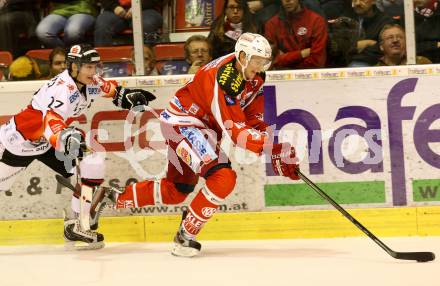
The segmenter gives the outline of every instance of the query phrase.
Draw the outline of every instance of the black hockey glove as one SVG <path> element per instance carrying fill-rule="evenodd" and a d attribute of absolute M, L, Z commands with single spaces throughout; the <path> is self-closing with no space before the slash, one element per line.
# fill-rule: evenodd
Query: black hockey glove
<path fill-rule="evenodd" d="M 67 127 L 61 131 L 60 135 L 61 151 L 67 159 L 72 160 L 76 158 L 82 158 L 84 153 L 87 149 L 83 132 L 74 127 Z"/>
<path fill-rule="evenodd" d="M 153 94 L 145 90 L 141 89 L 129 89 L 119 86 L 116 88 L 116 92 L 112 102 L 117 106 L 126 109 L 131 109 L 134 107 L 139 106 L 148 105 L 148 103 L 157 98 Z"/>

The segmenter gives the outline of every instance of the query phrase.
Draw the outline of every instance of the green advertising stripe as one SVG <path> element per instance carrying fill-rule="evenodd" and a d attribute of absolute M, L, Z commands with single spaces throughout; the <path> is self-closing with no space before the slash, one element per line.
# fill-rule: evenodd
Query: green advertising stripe
<path fill-rule="evenodd" d="M 423 180 L 414 180 L 413 183 L 413 199 L 415 202 L 432 201 L 440 201 L 440 180 L 438 179 L 425 179 Z"/>
<path fill-rule="evenodd" d="M 385 203 L 385 185 L 383 181 L 368 181 L 364 182 L 348 182 L 326 183 L 318 183 L 317 185 L 320 187 L 337 202 L 341 204 L 379 203 Z M 329 204 L 306 184 L 272 184 L 270 185 L 265 185 L 265 196 L 266 206 L 293 206 L 314 205 Z"/>

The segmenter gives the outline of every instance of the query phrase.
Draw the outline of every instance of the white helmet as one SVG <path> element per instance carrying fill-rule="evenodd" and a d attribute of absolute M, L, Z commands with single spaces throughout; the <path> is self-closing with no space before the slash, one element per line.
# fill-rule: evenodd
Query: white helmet
<path fill-rule="evenodd" d="M 239 58 L 240 52 L 244 52 L 246 55 L 246 62 L 243 66 L 243 70 L 247 66 L 253 55 L 262 57 L 270 60 L 272 55 L 272 50 L 270 45 L 266 38 L 258 34 L 250 33 L 243 33 L 238 39 L 235 45 L 235 55 L 238 60 Z M 264 70 L 269 69 L 271 63 L 270 61 L 264 66 Z"/>

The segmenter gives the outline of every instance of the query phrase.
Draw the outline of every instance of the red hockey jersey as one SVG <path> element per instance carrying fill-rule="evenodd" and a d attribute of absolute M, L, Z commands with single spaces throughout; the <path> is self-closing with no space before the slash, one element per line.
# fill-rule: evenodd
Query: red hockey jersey
<path fill-rule="evenodd" d="M 167 123 L 175 125 L 191 125 L 211 129 L 216 132 L 219 142 L 223 134 L 227 134 L 236 145 L 256 153 L 261 153 L 268 135 L 264 132 L 267 126 L 263 120 L 263 99 L 262 86 L 265 80 L 265 73 L 257 74 L 253 80 L 244 80 L 241 72 L 235 67 L 236 59 L 234 54 L 230 54 L 210 62 L 198 71 L 190 82 L 176 92 L 167 109 L 161 115 L 161 120 Z"/>

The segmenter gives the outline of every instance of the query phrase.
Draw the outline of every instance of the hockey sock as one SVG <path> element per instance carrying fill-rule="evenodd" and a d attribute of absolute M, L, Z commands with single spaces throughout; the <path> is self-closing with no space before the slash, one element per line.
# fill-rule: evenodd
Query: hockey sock
<path fill-rule="evenodd" d="M 188 195 L 178 191 L 174 184 L 166 179 L 160 179 L 162 180 L 150 181 L 144 181 L 127 186 L 124 192 L 118 196 L 116 206 L 118 208 L 127 208 L 142 207 L 146 205 L 177 204 L 182 203 Z"/>
<path fill-rule="evenodd" d="M 188 209 L 188 213 L 182 223 L 182 227 L 186 236 L 194 238 L 198 234 L 203 226 L 214 214 L 217 210 L 218 207 L 233 190 L 235 186 L 236 178 L 236 174 L 232 169 L 226 168 L 222 168 L 211 174 L 206 180 L 205 186 L 199 191 L 190 204 Z"/>

